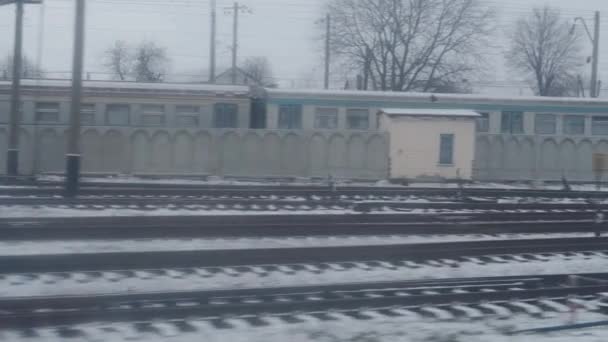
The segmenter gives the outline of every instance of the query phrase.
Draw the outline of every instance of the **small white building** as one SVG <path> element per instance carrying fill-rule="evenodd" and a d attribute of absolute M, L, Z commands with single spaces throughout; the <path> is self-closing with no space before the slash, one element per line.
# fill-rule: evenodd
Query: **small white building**
<path fill-rule="evenodd" d="M 471 110 L 434 109 L 388 108 L 379 110 L 378 117 L 379 129 L 389 132 L 390 138 L 390 177 L 394 179 L 452 179 L 456 178 L 471 179 L 475 148 L 476 118 L 481 115 Z"/>

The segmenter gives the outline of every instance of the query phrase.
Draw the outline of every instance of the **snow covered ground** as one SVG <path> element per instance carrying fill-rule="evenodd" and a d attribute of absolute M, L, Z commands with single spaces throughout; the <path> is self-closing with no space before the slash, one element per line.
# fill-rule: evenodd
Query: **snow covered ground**
<path fill-rule="evenodd" d="M 0 296 L 9 297 L 19 296 L 76 295 L 135 292 L 145 292 L 265 287 L 347 283 L 453 278 L 507 276 L 528 276 L 554 274 L 600 273 L 606 271 L 607 256 L 584 256 L 579 254 L 574 256 L 555 256 L 542 261 L 529 261 L 523 262 L 509 261 L 479 264 L 474 261 L 464 262 L 449 265 L 438 261 L 418 264 L 410 263 L 418 268 L 404 266 L 388 268 L 381 265 L 371 266 L 362 263 L 358 268 L 345 268 L 337 263 L 325 264 L 332 268 L 323 272 L 312 263 L 307 269 L 294 270 L 288 267 L 267 271 L 257 267 L 251 267 L 249 272 L 243 272 L 230 267 L 223 267 L 220 273 L 211 273 L 210 269 L 202 268 L 191 270 L 172 269 L 161 272 L 157 270 L 141 270 L 129 275 L 122 272 L 111 271 L 97 272 L 74 272 L 67 279 L 65 274 L 42 274 L 35 276 L 28 274 L 13 274 L 4 276 L 0 288 Z"/>
<path fill-rule="evenodd" d="M 59 335 L 59 329 L 52 328 L 38 329 L 29 332 L 31 336 L 25 337 L 22 331 L 8 330 L 0 330 L 1 341 L 20 342 L 63 342 L 69 340 L 100 342 L 141 341 L 152 342 L 190 342 L 194 341 L 217 342 L 375 342 L 576 342 L 606 342 L 608 338 L 608 330 L 607 326 L 546 334 L 512 335 L 507 333 L 514 330 L 566 324 L 570 314 L 549 314 L 542 318 L 531 318 L 525 315 L 517 315 L 506 319 L 488 318 L 481 320 L 461 320 L 439 322 L 431 319 L 408 316 L 387 317 L 369 310 L 361 312 L 371 318 L 364 320 L 357 320 L 340 313 L 332 314 L 337 320 L 321 320 L 311 315 L 302 314 L 298 316 L 302 323 L 286 323 L 278 317 L 266 316 L 260 317 L 270 325 L 262 327 L 254 327 L 237 318 L 226 320 L 234 327 L 229 329 L 217 329 L 207 321 L 192 318 L 185 322 L 195 330 L 188 332 L 180 331 L 176 325 L 165 321 L 152 321 L 146 327 L 147 331 L 138 330 L 133 323 L 106 323 L 80 325 L 73 327 L 82 334 L 80 338 L 65 339 Z M 589 312 L 581 312 L 576 321 L 581 323 L 605 320 L 606 316 Z M 38 336 L 32 338 L 32 332 Z"/>
<path fill-rule="evenodd" d="M 570 233 L 563 233 L 559 234 L 525 234 L 469 235 L 413 235 L 343 236 L 317 236 L 274 238 L 269 237 L 259 238 L 219 238 L 197 239 L 141 239 L 42 241 L 0 241 L 0 256 L 19 255 L 98 253 L 129 252 L 181 251 L 202 250 L 233 249 L 256 249 L 279 248 L 350 246 L 434 243 L 472 241 L 541 239 L 576 238 L 588 237 L 592 234 Z"/>
<path fill-rule="evenodd" d="M 200 210 L 156 208 L 149 210 L 127 209 L 102 209 L 98 210 L 86 209 L 38 207 L 19 205 L 15 206 L 0 206 L 0 218 L 13 218 L 28 217 L 32 218 L 49 217 L 91 217 L 124 216 L 197 216 L 201 215 L 216 216 L 253 215 L 308 215 L 331 214 L 357 214 L 351 210 L 334 209 L 312 210 L 278 210 L 274 211 L 230 210 Z"/>

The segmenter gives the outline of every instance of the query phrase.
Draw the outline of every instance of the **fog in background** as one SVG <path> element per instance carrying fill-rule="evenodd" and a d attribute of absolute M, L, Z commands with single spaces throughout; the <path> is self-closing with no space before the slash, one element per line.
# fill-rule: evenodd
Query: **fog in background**
<path fill-rule="evenodd" d="M 166 48 L 171 59 L 171 80 L 187 80 L 193 76 L 203 77 L 208 73 L 209 57 L 210 0 L 87 0 L 86 60 L 85 69 L 95 79 L 104 78 L 103 53 L 116 39 L 135 44 L 145 40 L 152 41 Z M 239 62 L 250 56 L 268 56 L 279 84 L 283 87 L 320 87 L 322 83 L 323 61 L 323 33 L 315 22 L 324 16 L 323 6 L 326 0 L 240 0 L 240 4 L 248 7 L 252 12 L 240 14 L 240 37 Z M 503 53 L 509 43 L 504 36 L 511 31 L 516 20 L 523 15 L 527 15 L 532 7 L 546 4 L 560 8 L 564 18 L 584 17 L 589 25 L 593 26 L 593 11 L 598 10 L 604 15 L 601 22 L 600 79 L 604 80 L 604 88 L 608 88 L 608 1 L 604 0 L 525 0 L 495 1 L 481 0 L 485 5 L 495 8 L 498 16 L 496 46 L 488 49 L 488 69 L 493 72 L 473 81 L 475 91 L 516 95 L 527 91 L 520 78 L 505 70 Z M 41 66 L 50 78 L 68 78 L 71 65 L 73 28 L 74 0 L 47 0 L 43 11 L 40 5 L 26 5 L 24 44 L 24 54 L 34 61 L 40 60 Z M 229 0 L 217 0 L 218 13 L 217 56 L 218 73 L 229 67 L 232 41 L 232 15 L 223 9 L 233 5 Z M 14 32 L 14 5 L 0 6 L 0 56 L 11 54 Z M 347 75 L 338 68 L 334 68 L 332 74 L 332 87 L 340 87 Z M 591 46 L 585 34 L 585 54 L 591 55 Z M 42 11 L 44 13 L 42 31 L 40 25 Z"/>

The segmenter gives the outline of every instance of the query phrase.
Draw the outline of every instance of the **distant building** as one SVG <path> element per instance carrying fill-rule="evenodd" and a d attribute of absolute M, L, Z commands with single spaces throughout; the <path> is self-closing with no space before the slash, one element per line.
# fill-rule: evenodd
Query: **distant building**
<path fill-rule="evenodd" d="M 228 85 L 233 84 L 233 75 L 236 75 L 236 80 L 235 85 L 237 85 L 264 86 L 248 73 L 244 70 L 238 67 L 234 68 L 230 68 L 223 72 L 217 75 L 215 82 L 217 84 L 224 85 Z"/>

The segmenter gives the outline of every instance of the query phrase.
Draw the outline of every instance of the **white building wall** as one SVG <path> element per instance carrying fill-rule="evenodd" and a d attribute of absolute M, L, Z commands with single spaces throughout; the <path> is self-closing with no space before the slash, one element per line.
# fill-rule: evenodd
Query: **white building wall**
<path fill-rule="evenodd" d="M 453 178 L 460 177 L 468 180 L 472 175 L 472 168 L 475 151 L 475 120 L 471 118 L 460 118 L 405 116 L 394 117 L 390 118 L 383 116 L 381 120 L 382 129 L 388 131 L 390 136 L 390 178 Z M 439 165 L 440 134 L 454 134 L 454 165 Z"/>

